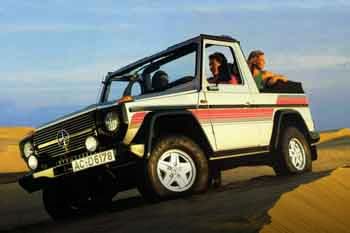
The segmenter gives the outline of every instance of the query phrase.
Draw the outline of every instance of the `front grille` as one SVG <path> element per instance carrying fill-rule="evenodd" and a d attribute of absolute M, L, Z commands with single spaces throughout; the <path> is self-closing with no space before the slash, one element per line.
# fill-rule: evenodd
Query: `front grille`
<path fill-rule="evenodd" d="M 34 134 L 33 141 L 37 148 L 38 148 L 39 156 L 43 154 L 50 157 L 57 156 L 81 149 L 85 147 L 85 140 L 87 136 L 93 135 L 95 127 L 94 117 L 93 112 L 89 112 L 75 117 L 40 130 Z M 65 147 L 59 144 L 57 138 L 58 132 L 62 130 L 69 134 L 69 144 Z"/>

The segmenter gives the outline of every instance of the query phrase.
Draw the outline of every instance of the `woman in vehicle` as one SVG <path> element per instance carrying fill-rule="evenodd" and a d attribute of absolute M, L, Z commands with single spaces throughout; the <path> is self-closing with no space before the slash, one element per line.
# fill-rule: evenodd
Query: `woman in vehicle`
<path fill-rule="evenodd" d="M 226 58 L 222 53 L 216 52 L 209 56 L 209 67 L 211 72 L 213 76 L 211 78 L 207 79 L 209 83 L 222 84 L 231 84 L 235 85 L 239 84 L 238 78 L 235 75 L 231 74 L 229 68 L 228 63 Z"/>
<path fill-rule="evenodd" d="M 257 85 L 260 91 L 261 90 L 265 88 L 263 87 L 270 87 L 276 84 L 278 81 L 287 82 L 288 80 L 285 76 L 268 71 L 264 70 L 265 66 L 265 59 L 264 52 L 260 50 L 256 50 L 254 51 L 253 51 L 249 54 L 247 63 Z"/>

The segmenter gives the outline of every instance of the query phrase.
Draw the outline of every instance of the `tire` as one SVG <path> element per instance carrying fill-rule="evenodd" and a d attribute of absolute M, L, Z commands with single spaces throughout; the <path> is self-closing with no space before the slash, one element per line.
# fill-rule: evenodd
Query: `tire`
<path fill-rule="evenodd" d="M 73 197 L 73 193 L 62 184 L 52 184 L 44 189 L 42 193 L 42 197 L 45 209 L 50 216 L 56 221 L 65 220 L 79 215 L 82 209 L 80 205 L 74 204 L 73 198 L 74 200 L 77 197 Z"/>
<path fill-rule="evenodd" d="M 301 133 L 299 129 L 289 126 L 283 130 L 281 137 L 279 141 L 278 148 L 274 155 L 274 162 L 273 167 L 276 175 L 282 176 L 287 175 L 304 173 L 312 170 L 312 166 L 311 151 L 310 146 L 306 139 L 304 134 Z"/>
<path fill-rule="evenodd" d="M 91 187 L 82 184 L 83 182 L 81 179 L 81 182 L 77 183 L 56 182 L 43 189 L 42 196 L 44 206 L 47 212 L 53 219 L 57 221 L 69 219 L 69 218 L 83 216 L 98 211 L 103 210 L 111 206 L 112 199 L 115 194 L 116 193 L 101 186 L 103 185 Z"/>
<path fill-rule="evenodd" d="M 160 138 L 153 148 L 150 158 L 146 162 L 145 167 L 146 173 L 144 187 L 140 190 L 144 197 L 149 200 L 157 200 L 173 197 L 183 196 L 190 194 L 203 192 L 207 190 L 209 177 L 208 161 L 201 148 L 190 138 L 180 135 L 171 135 Z"/>

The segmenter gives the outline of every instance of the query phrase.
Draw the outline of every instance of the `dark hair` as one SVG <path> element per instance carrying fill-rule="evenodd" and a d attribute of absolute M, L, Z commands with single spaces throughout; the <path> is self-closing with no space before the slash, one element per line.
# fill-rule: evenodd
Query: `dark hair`
<path fill-rule="evenodd" d="M 231 77 L 229 70 L 228 63 L 226 58 L 223 53 L 218 52 L 212 53 L 209 57 L 210 60 L 214 59 L 218 61 L 221 64 L 219 68 L 219 77 L 218 81 L 228 81 L 232 78 Z"/>
<path fill-rule="evenodd" d="M 225 60 L 227 64 L 227 61 L 225 57 L 222 53 L 218 52 L 214 52 L 216 53 L 211 54 L 209 57 L 210 60 L 214 59 L 216 60 L 221 64 L 225 63 Z"/>

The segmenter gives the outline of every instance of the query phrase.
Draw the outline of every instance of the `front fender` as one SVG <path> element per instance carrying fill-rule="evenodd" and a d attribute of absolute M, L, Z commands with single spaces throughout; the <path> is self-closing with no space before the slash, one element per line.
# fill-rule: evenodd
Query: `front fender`
<path fill-rule="evenodd" d="M 178 133 L 190 136 L 195 136 L 194 139 L 204 138 L 203 140 L 208 149 L 213 150 L 206 135 L 200 123 L 192 111 L 186 110 L 170 110 L 168 111 L 161 111 L 148 113 L 144 120 L 142 125 L 140 129 L 133 142 L 133 143 L 137 144 L 144 143 L 144 158 L 148 158 L 152 150 L 153 140 L 155 139 L 156 133 L 155 129 L 157 128 L 157 120 L 158 120 L 164 117 L 174 117 L 169 122 L 169 126 L 174 126 L 175 123 L 179 127 L 174 127 L 165 129 L 167 133 L 174 132 L 168 130 L 175 130 L 174 133 Z M 190 128 L 186 126 L 184 126 L 183 122 L 189 123 L 192 122 L 193 127 Z M 164 122 L 160 123 L 164 125 Z M 164 126 L 168 126 L 167 124 Z"/>

